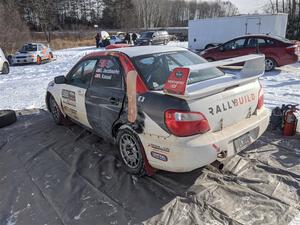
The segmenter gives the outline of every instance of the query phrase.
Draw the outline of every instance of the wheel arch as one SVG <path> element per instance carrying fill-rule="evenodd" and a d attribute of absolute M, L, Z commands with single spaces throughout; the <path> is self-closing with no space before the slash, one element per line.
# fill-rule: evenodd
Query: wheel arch
<path fill-rule="evenodd" d="M 122 129 L 127 129 L 131 131 L 137 137 L 139 142 L 140 142 L 141 146 L 142 155 L 144 162 L 144 166 L 145 171 L 148 176 L 153 176 L 155 172 L 155 169 L 151 166 L 149 162 L 146 154 L 145 149 L 141 140 L 138 133 L 129 125 L 125 123 L 119 122 L 121 123 L 116 123 L 114 126 L 114 128 L 118 128 L 119 129 L 115 129 L 116 135 L 117 138 L 118 131 Z M 117 144 L 117 139 L 116 142 Z"/>

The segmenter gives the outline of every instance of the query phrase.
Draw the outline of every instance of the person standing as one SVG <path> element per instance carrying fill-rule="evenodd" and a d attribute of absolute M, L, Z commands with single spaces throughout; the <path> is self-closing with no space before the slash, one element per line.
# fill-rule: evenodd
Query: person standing
<path fill-rule="evenodd" d="M 126 33 L 124 40 L 124 41 L 126 44 L 130 44 L 130 34 L 128 33 Z"/>
<path fill-rule="evenodd" d="M 100 43 L 100 35 L 98 32 L 95 37 L 96 43 L 96 48 L 98 48 Z"/>
<path fill-rule="evenodd" d="M 132 39 L 134 46 L 136 44 L 137 36 L 136 32 L 135 34 L 134 32 L 132 35 Z"/>

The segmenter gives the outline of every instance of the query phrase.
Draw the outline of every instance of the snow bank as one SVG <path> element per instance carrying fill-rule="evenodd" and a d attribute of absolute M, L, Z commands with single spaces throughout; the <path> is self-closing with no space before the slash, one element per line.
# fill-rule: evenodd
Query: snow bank
<path fill-rule="evenodd" d="M 44 99 L 46 91 L 47 85 L 55 76 L 63 75 L 67 73 L 78 60 L 84 55 L 93 51 L 101 51 L 101 49 L 97 49 L 93 47 L 81 47 L 77 48 L 67 49 L 53 52 L 56 58 L 55 61 L 41 65 L 35 65 L 17 66 L 11 67 L 11 73 L 8 75 L 0 75 L 0 109 L 20 109 L 45 108 L 45 103 Z M 282 104 L 300 104 L 300 62 L 292 65 L 283 67 L 278 70 L 266 73 L 262 79 L 262 83 L 265 88 L 265 101 L 268 108 L 273 108 Z M 174 46 L 187 47 L 187 42 L 171 42 L 167 45 Z"/>

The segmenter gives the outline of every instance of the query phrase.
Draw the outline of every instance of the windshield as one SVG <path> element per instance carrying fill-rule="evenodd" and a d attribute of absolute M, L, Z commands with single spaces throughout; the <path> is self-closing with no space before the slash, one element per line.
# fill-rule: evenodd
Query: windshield
<path fill-rule="evenodd" d="M 145 33 L 141 33 L 141 38 L 151 38 L 154 32 L 143 32 Z"/>
<path fill-rule="evenodd" d="M 139 73 L 142 77 L 147 86 L 151 90 L 162 90 L 166 81 L 173 70 L 178 67 L 182 67 L 199 64 L 208 62 L 201 57 L 189 51 L 177 51 L 175 52 L 168 52 L 152 54 L 135 57 L 134 56 L 133 61 Z M 208 68 L 210 69 L 199 70 L 195 70 L 191 71 L 188 82 L 188 84 L 191 84 L 225 75 L 223 72 L 216 68 Z"/>
<path fill-rule="evenodd" d="M 26 44 L 28 45 L 25 45 L 22 47 L 20 51 L 22 52 L 37 51 L 37 45 L 32 45 Z"/>

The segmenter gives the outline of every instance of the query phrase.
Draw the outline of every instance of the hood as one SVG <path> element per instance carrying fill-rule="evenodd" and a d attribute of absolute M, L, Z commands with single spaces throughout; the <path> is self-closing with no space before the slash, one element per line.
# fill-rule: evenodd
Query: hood
<path fill-rule="evenodd" d="M 38 53 L 35 51 L 18 51 L 20 52 L 16 52 L 15 56 L 23 56 L 32 55 Z"/>

